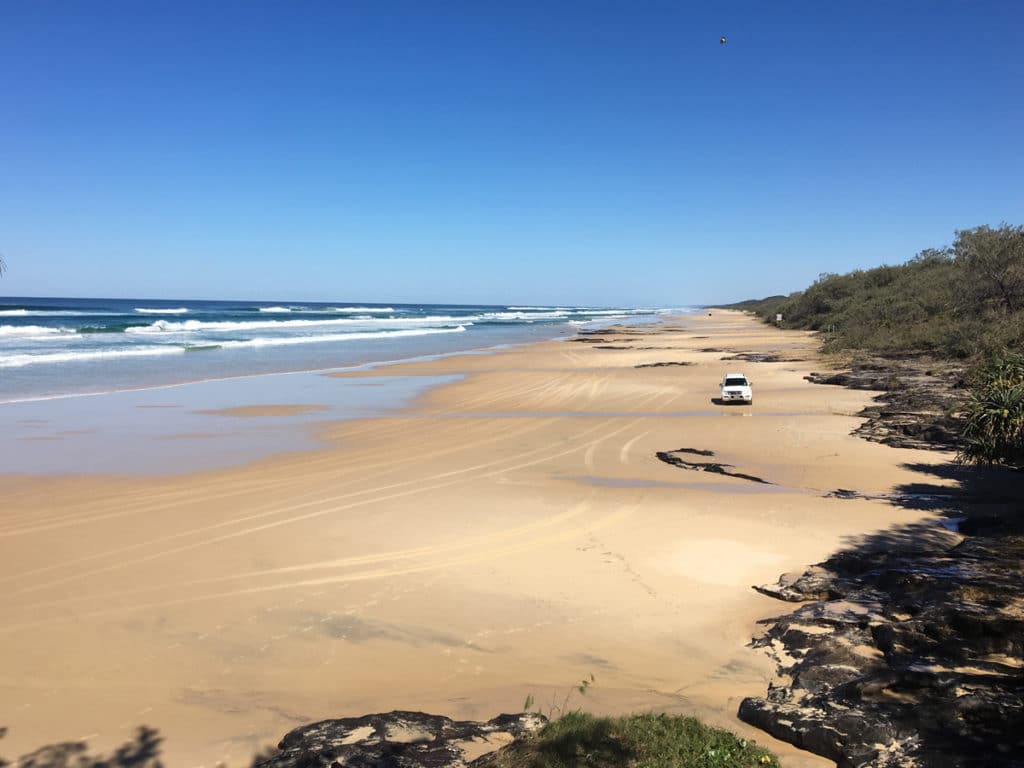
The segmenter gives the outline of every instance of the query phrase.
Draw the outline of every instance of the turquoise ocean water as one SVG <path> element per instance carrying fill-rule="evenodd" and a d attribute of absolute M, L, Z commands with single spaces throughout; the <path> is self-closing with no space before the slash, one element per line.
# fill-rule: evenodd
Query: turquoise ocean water
<path fill-rule="evenodd" d="M 668 310 L 654 308 L 497 306 L 417 304 L 318 303 L 108 299 L 0 298 L 0 402 L 99 392 L 109 392 L 264 373 L 336 368 L 564 336 L 587 323 L 653 320 Z"/>
<path fill-rule="evenodd" d="M 244 302 L 0 298 L 0 474 L 133 473 L 162 474 L 227 467 L 274 454 L 313 449 L 319 444 L 317 425 L 341 419 L 356 419 L 391 414 L 431 387 L 458 376 L 326 377 L 322 372 L 570 336 L 577 330 L 607 323 L 647 324 L 677 310 L 638 308 L 413 305 L 407 304 Z M 298 403 L 316 407 L 283 415 L 240 418 L 221 411 L 235 407 Z"/>

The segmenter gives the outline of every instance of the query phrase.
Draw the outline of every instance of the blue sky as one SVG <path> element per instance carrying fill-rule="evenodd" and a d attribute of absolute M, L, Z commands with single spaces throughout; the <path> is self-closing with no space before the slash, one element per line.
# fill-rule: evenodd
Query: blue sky
<path fill-rule="evenodd" d="M 0 290 L 5 295 L 670 305 L 726 301 L 802 289 L 820 273 L 901 262 L 923 248 L 949 243 L 956 228 L 1024 222 L 1024 54 L 1024 2 L 1000 2 L 768 2 L 393 2 L 386 0 L 319 2 L 65 2 L 0 0 L 0 250 L 8 264 Z"/>

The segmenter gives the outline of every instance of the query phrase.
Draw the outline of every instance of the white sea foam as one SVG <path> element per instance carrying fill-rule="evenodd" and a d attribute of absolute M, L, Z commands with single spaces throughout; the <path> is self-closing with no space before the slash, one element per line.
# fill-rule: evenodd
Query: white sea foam
<path fill-rule="evenodd" d="M 259 311 L 263 313 L 290 313 L 293 309 L 289 307 L 277 306 L 273 306 L 271 307 L 260 307 Z"/>
<path fill-rule="evenodd" d="M 45 353 L 0 356 L 0 368 L 15 368 L 31 365 L 64 363 L 180 354 L 202 348 L 202 344 L 185 345 L 171 344 L 134 346 L 119 349 L 113 348 Z M 465 332 L 465 325 L 446 328 L 426 328 L 316 335 L 312 336 L 262 337 L 246 340 L 218 342 L 210 345 L 210 349 L 234 349 L 281 346 L 317 343 L 393 338 Z"/>
<path fill-rule="evenodd" d="M 37 364 L 50 364 L 130 357 L 138 357 L 177 354 L 183 353 L 185 349 L 179 346 L 164 345 L 115 349 L 105 349 L 69 352 L 60 352 L 36 354 L 24 354 L 0 357 L 0 368 L 22 367 Z"/>
<path fill-rule="evenodd" d="M 472 317 L 436 316 L 417 318 L 378 318 L 362 320 L 354 318 L 347 318 L 316 320 L 311 319 L 244 321 L 208 321 L 189 320 L 181 322 L 159 320 L 147 326 L 131 327 L 124 331 L 129 334 L 195 333 L 204 331 L 220 332 L 260 330 L 279 330 L 286 331 L 301 328 L 344 326 L 373 326 L 439 324 L 472 324 Z"/>
<path fill-rule="evenodd" d="M 224 348 L 237 348 L 279 346 L 329 342 L 349 341 L 405 337 L 464 332 L 466 328 L 463 324 L 456 327 L 444 328 L 412 329 L 372 332 L 359 332 L 339 334 L 325 334 L 313 336 L 269 337 L 262 337 L 241 341 L 226 341 L 219 344 Z"/>
<path fill-rule="evenodd" d="M 569 311 L 557 310 L 556 311 L 532 312 L 515 311 L 503 312 L 490 312 L 482 314 L 483 319 L 502 320 L 519 320 L 530 321 L 540 319 L 557 319 L 564 318 L 569 316 Z"/>
<path fill-rule="evenodd" d="M 632 314 L 651 314 L 654 310 L 642 309 L 596 309 L 592 310 L 578 310 L 573 314 L 583 314 L 597 316 L 620 316 Z"/>
<path fill-rule="evenodd" d="M 560 306 L 508 306 L 507 309 L 517 311 L 567 311 L 580 308 L 576 307 Z"/>
<path fill-rule="evenodd" d="M 6 316 L 11 317 L 22 317 L 26 316 L 39 317 L 59 317 L 82 316 L 88 317 L 97 316 L 118 316 L 128 314 L 123 312 L 106 312 L 102 311 L 96 312 L 69 310 L 62 311 L 50 310 L 31 310 L 22 308 L 12 309 L 0 310 L 0 317 Z"/>
<path fill-rule="evenodd" d="M 9 338 L 15 337 L 24 338 L 40 337 L 75 333 L 74 329 L 49 327 L 45 326 L 22 326 L 0 325 L 0 337 Z"/>
<path fill-rule="evenodd" d="M 347 313 L 388 313 L 397 312 L 393 307 L 376 307 L 352 306 L 350 307 L 333 307 L 331 311 Z"/>
<path fill-rule="evenodd" d="M 178 315 L 185 314 L 189 312 L 188 308 L 155 308 L 135 307 L 134 311 L 141 314 L 164 315 Z"/>

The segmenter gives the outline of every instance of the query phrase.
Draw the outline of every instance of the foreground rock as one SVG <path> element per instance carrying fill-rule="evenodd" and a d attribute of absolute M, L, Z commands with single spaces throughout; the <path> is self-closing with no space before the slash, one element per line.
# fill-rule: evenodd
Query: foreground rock
<path fill-rule="evenodd" d="M 903 767 L 1024 766 L 1024 526 L 1024 505 L 1001 505 L 996 513 L 976 513 L 959 522 L 959 533 L 933 523 L 879 535 L 861 547 L 840 553 L 798 577 L 783 577 L 778 584 L 757 588 L 762 592 L 787 601 L 811 601 L 792 613 L 770 621 L 767 633 L 753 643 L 767 651 L 791 682 L 784 686 L 770 686 L 766 697 L 743 700 L 739 717 L 783 740 L 836 761 L 841 766 Z"/>
<path fill-rule="evenodd" d="M 514 739 L 538 730 L 546 721 L 542 716 L 529 713 L 499 716 L 487 722 L 455 721 L 445 717 L 418 712 L 395 711 L 387 713 L 324 721 L 300 727 L 288 733 L 278 745 L 278 752 L 255 764 L 260 768 L 312 768 L 322 766 L 347 766 L 362 768 L 443 768 L 464 766 L 511 743 Z"/>

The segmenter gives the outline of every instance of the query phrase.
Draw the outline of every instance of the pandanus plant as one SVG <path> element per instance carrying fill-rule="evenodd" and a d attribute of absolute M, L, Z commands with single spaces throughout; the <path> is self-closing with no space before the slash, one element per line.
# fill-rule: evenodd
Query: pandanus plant
<path fill-rule="evenodd" d="M 970 395 L 967 402 L 960 459 L 970 463 L 1024 465 L 1024 354 L 1001 354 L 982 366 L 975 375 Z"/>

